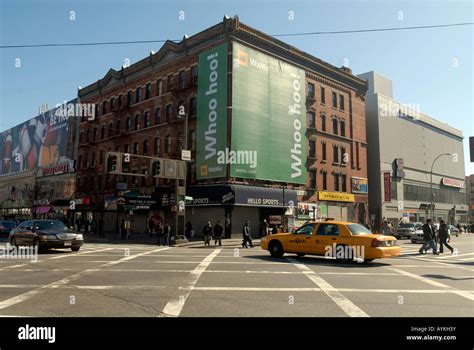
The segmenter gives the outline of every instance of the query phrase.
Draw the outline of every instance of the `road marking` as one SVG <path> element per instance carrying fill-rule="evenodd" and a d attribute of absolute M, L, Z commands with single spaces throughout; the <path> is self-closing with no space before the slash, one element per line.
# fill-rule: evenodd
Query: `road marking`
<path fill-rule="evenodd" d="M 111 248 L 103 248 L 105 249 L 94 250 L 81 252 L 79 253 L 72 253 L 59 256 L 53 257 L 47 260 L 49 260 L 60 259 L 73 256 L 71 257 L 79 256 L 87 254 L 99 252 L 104 251 L 108 251 L 113 249 Z"/>
<path fill-rule="evenodd" d="M 463 266 L 458 266 L 460 265 L 444 262 L 438 261 L 431 259 L 421 258 L 415 257 L 410 258 L 412 259 L 425 262 L 429 262 L 437 264 L 439 264 L 434 267 L 439 268 L 446 267 L 446 268 L 450 267 L 451 268 L 461 269 L 466 270 L 472 272 L 472 268 L 465 267 Z M 423 265 L 418 267 L 423 268 L 428 267 L 424 265 Z"/>
<path fill-rule="evenodd" d="M 212 252 L 188 275 L 185 282 L 188 285 L 179 288 L 186 291 L 185 295 L 180 296 L 179 299 L 171 300 L 167 303 L 162 312 L 167 315 L 174 317 L 178 317 L 180 314 L 188 297 L 202 274 L 210 264 L 215 257 L 219 254 L 221 250 L 217 249 Z"/>
<path fill-rule="evenodd" d="M 0 267 L 0 271 L 6 270 L 8 269 L 12 269 L 25 266 L 27 265 L 25 262 L 24 264 L 12 265 L 1 268 Z"/>
<path fill-rule="evenodd" d="M 287 260 L 295 265 L 299 269 L 304 272 L 307 277 L 312 281 L 330 298 L 350 317 L 368 317 L 370 316 L 357 306 L 344 296 L 335 288 L 319 276 L 316 275 L 315 272 L 305 265 L 300 263 L 292 258 L 288 258 Z"/>
<path fill-rule="evenodd" d="M 445 288 L 451 292 L 459 295 L 463 297 L 472 301 L 474 301 L 474 294 L 471 293 L 466 291 L 456 289 L 452 287 L 436 281 L 431 280 L 431 279 L 414 274 L 409 272 L 391 267 L 387 268 L 391 270 L 399 273 L 408 277 L 410 277 L 422 282 L 438 287 Z"/>
<path fill-rule="evenodd" d="M 40 287 L 8 299 L 0 302 L 0 310 L 4 309 L 22 302 L 31 298 L 39 294 L 45 293 L 48 289 L 61 287 L 88 274 L 98 270 L 98 268 L 101 268 L 114 265 L 122 262 L 123 261 L 128 261 L 137 257 L 150 254 L 154 252 L 166 249 L 167 248 L 158 249 L 125 257 L 117 261 L 109 262 L 98 267 L 94 269 L 88 269 L 59 280 Z"/>

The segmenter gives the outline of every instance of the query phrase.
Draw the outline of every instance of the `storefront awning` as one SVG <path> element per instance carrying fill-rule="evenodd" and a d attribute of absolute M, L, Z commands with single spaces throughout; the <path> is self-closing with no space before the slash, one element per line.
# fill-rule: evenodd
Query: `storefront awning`
<path fill-rule="evenodd" d="M 186 195 L 193 197 L 193 200 L 187 203 L 188 206 L 201 206 L 224 205 L 246 206 L 255 207 L 278 207 L 287 206 L 291 204 L 297 205 L 297 195 L 296 190 L 270 187 L 226 184 L 214 185 L 192 186 L 188 187 Z"/>

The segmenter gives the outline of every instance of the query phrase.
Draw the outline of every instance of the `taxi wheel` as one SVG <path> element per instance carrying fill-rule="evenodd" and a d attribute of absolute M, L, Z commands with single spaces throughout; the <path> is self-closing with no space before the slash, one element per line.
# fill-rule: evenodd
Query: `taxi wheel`
<path fill-rule="evenodd" d="M 272 257 L 275 257 L 280 258 L 284 255 L 284 251 L 282 246 L 280 242 L 278 241 L 271 241 L 269 245 L 269 250 Z"/>

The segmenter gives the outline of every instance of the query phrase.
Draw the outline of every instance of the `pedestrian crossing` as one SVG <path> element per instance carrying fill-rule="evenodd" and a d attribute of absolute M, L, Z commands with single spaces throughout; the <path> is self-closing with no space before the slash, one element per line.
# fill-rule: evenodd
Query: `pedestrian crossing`
<path fill-rule="evenodd" d="M 433 255 L 431 250 L 429 250 L 423 255 L 418 252 L 421 247 L 421 245 L 410 247 L 402 246 L 402 251 L 401 258 L 408 258 L 417 257 L 417 258 L 429 261 L 454 262 L 465 262 L 474 261 L 474 253 L 463 253 L 455 249 L 453 255 L 449 250 L 439 254 L 440 255 Z"/>

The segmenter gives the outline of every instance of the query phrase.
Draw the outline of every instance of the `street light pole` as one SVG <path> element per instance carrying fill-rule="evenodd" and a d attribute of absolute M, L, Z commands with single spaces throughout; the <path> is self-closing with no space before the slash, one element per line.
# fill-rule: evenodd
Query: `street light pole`
<path fill-rule="evenodd" d="M 433 168 L 435 163 L 440 157 L 445 156 L 452 156 L 452 154 L 450 153 L 445 153 L 438 155 L 433 161 L 431 166 L 430 175 L 430 206 L 431 220 L 434 221 L 434 217 L 433 198 L 433 179 L 432 181 L 433 173 Z"/>

